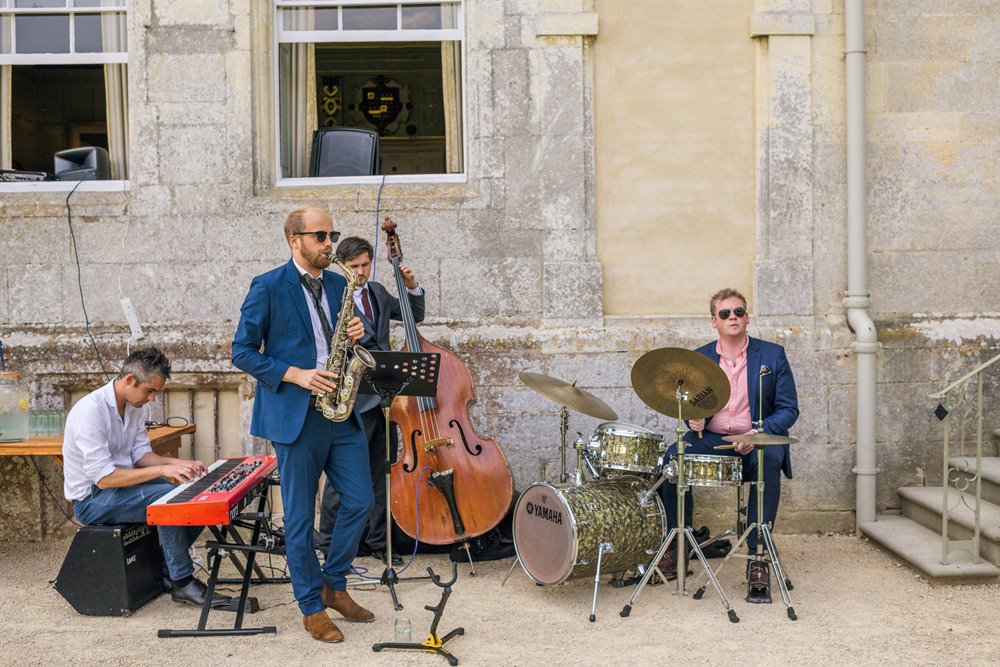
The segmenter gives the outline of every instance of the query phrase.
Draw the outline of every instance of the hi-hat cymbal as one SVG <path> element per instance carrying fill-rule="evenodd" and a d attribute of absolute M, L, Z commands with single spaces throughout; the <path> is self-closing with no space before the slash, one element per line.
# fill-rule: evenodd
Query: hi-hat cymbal
<path fill-rule="evenodd" d="M 659 413 L 676 418 L 697 419 L 712 416 L 723 408 L 729 400 L 730 388 L 728 378 L 720 367 L 709 358 L 699 353 L 681 348 L 660 348 L 646 353 L 634 363 L 631 373 L 631 381 L 634 389 L 642 401 Z M 679 407 L 677 397 L 678 389 L 686 395 Z"/>
<path fill-rule="evenodd" d="M 722 439 L 734 445 L 720 445 L 715 447 L 715 449 L 734 449 L 736 443 L 749 443 L 755 446 L 778 445 L 784 445 L 797 443 L 798 439 L 793 437 L 764 433 L 758 433 L 754 434 L 736 435 L 723 436 Z"/>
<path fill-rule="evenodd" d="M 617 413 L 600 399 L 574 385 L 544 374 L 522 372 L 518 376 L 524 384 L 541 395 L 552 400 L 565 407 L 592 417 L 609 421 L 616 421 L 618 417 Z"/>

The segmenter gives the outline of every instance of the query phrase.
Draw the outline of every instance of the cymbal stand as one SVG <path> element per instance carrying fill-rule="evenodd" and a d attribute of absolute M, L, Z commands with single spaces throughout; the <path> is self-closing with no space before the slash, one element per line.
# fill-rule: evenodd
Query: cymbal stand
<path fill-rule="evenodd" d="M 560 445 L 561 462 L 560 484 L 566 484 L 568 480 L 567 469 L 567 436 L 569 417 L 569 411 L 565 406 L 561 406 L 560 419 L 561 447 Z"/>
<path fill-rule="evenodd" d="M 755 585 L 750 581 L 749 573 L 753 567 L 753 563 L 772 564 L 782 599 L 786 605 L 788 618 L 793 621 L 797 619 L 788 588 L 789 583 L 782 568 L 774 542 L 769 523 L 762 521 L 764 511 L 763 507 L 764 485 L 763 474 L 764 464 L 763 445 L 757 444 L 755 448 L 757 452 L 757 521 L 749 524 L 720 565 L 717 572 L 721 570 L 747 540 L 753 531 L 756 531 L 756 547 L 754 555 L 740 556 L 749 559 L 747 601 L 753 603 L 771 603 L 769 580 L 765 586 Z M 707 582 L 693 596 L 700 600 L 706 588 Z"/>
<path fill-rule="evenodd" d="M 654 556 L 628 601 L 620 613 L 621 617 L 628 617 L 635 602 L 653 574 L 656 573 L 664 583 L 668 579 L 659 569 L 659 563 L 676 537 L 677 541 L 676 549 L 677 559 L 677 587 L 674 595 L 686 595 L 685 582 L 687 563 L 687 541 L 718 593 L 731 622 L 738 623 L 739 619 L 723 590 L 714 572 L 708 563 L 691 528 L 685 525 L 685 495 L 689 486 L 685 478 L 684 457 L 685 442 L 683 437 L 686 432 L 682 414 L 683 405 L 689 398 L 689 393 L 683 388 L 684 380 L 678 380 L 675 393 L 677 401 L 677 460 L 678 476 L 676 484 L 677 503 L 676 518 L 676 527 L 672 528 Z M 648 503 L 654 490 L 666 479 L 662 472 L 661 479 L 648 491 L 639 496 L 640 504 Z"/>

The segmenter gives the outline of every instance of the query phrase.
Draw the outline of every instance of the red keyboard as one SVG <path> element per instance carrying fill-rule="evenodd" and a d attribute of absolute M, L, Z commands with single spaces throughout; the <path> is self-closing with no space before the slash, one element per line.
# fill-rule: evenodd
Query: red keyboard
<path fill-rule="evenodd" d="M 209 467 L 207 474 L 198 479 L 182 484 L 147 507 L 147 523 L 151 525 L 227 525 L 246 508 L 249 503 L 260 494 L 264 479 L 276 468 L 276 456 L 249 456 L 245 457 L 218 460 Z"/>

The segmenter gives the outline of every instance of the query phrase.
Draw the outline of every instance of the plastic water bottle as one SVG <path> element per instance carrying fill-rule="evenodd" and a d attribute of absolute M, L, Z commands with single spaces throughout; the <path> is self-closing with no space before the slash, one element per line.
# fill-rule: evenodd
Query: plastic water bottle
<path fill-rule="evenodd" d="M 395 642 L 400 643 L 411 643 L 411 620 L 407 617 L 400 617 L 395 620 Z"/>

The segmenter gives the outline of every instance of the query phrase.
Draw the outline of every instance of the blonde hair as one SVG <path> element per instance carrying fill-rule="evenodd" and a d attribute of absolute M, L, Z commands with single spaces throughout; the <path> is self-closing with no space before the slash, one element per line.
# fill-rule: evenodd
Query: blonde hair
<path fill-rule="evenodd" d="M 714 317 L 716 314 L 716 304 L 722 300 L 730 298 L 739 298 L 742 302 L 745 310 L 747 307 L 747 302 L 745 297 L 741 293 L 734 289 L 730 288 L 724 288 L 713 295 L 710 300 L 710 314 Z"/>

